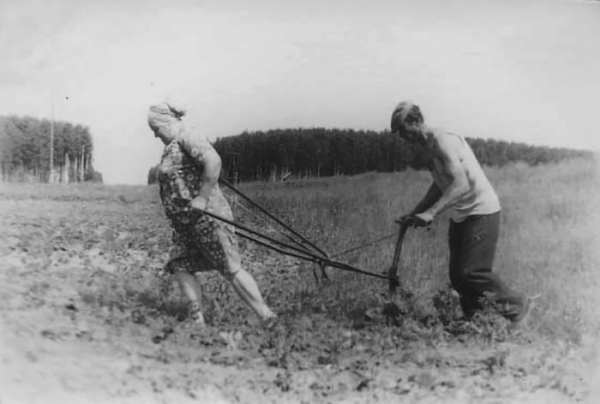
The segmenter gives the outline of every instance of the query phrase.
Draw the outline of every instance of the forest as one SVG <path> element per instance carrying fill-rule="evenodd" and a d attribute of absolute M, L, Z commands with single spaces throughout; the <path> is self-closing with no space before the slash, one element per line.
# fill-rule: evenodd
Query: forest
<path fill-rule="evenodd" d="M 417 170 L 425 169 L 428 163 L 425 155 L 418 149 L 388 131 L 379 132 L 343 129 L 308 128 L 310 129 L 281 129 L 265 131 L 247 132 L 234 136 L 219 138 L 213 144 L 222 159 L 223 166 L 222 175 L 233 182 L 284 180 L 288 178 L 325 177 L 341 175 L 354 175 L 366 172 L 396 172 L 411 168 Z M 557 162 L 575 157 L 592 158 L 594 154 L 590 151 L 537 146 L 491 139 L 467 138 L 480 163 L 487 166 L 501 167 L 509 163 L 523 162 L 531 166 Z M 148 171 L 148 184 L 156 182 L 156 166 Z"/>
<path fill-rule="evenodd" d="M 52 122 L 46 119 L 39 119 L 27 116 L 23 117 L 11 116 L 0 116 L 0 182 L 29 182 L 64 183 L 90 181 L 95 182 L 102 182 L 102 175 L 93 169 L 93 140 L 88 127 L 61 121 Z M 53 143 L 52 154 L 50 148 L 51 141 Z M 53 163 L 51 171 L 51 158 Z"/>

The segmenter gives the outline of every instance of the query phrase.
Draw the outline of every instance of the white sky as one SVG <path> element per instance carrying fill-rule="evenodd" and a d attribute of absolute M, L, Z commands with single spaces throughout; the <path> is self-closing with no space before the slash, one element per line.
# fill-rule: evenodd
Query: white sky
<path fill-rule="evenodd" d="M 388 128 L 391 111 L 400 100 L 409 99 L 420 105 L 429 124 L 458 131 L 467 136 L 502 139 L 542 145 L 600 149 L 600 1 L 566 0 L 229 0 L 164 1 L 154 0 L 0 0 L 0 115 L 16 114 L 50 118 L 53 93 L 56 119 L 89 126 L 95 143 L 95 167 L 103 174 L 105 183 L 145 183 L 148 169 L 158 161 L 162 147 L 146 126 L 147 106 L 166 99 L 187 106 L 191 121 L 211 139 L 253 130 L 296 127 L 327 127 L 382 130 Z"/>

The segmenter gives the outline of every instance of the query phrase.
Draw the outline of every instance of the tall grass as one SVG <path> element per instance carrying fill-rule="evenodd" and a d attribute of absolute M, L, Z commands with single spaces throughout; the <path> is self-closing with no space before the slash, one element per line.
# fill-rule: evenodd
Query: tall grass
<path fill-rule="evenodd" d="M 596 251 L 600 237 L 599 227 L 600 179 L 596 162 L 575 160 L 555 165 L 532 167 L 517 165 L 486 170 L 498 193 L 503 207 L 500 239 L 497 251 L 495 268 L 509 285 L 528 294 L 541 294 L 532 322 L 534 333 L 576 342 L 588 334 L 599 334 L 600 322 L 597 314 L 600 259 Z M 30 253 L 50 254 L 68 243 L 78 243 L 102 254 L 84 266 L 99 276 L 109 277 L 123 287 L 115 288 L 92 282 L 82 293 L 88 296 L 99 295 L 125 306 L 154 300 L 158 305 L 180 300 L 177 293 L 164 297 L 165 289 L 148 290 L 148 285 L 158 284 L 152 272 L 164 262 L 169 247 L 170 229 L 161 209 L 156 186 L 118 187 L 78 184 L 69 186 L 0 185 L 0 208 L 9 208 L 22 228 L 9 230 L 21 238 Z M 430 178 L 426 172 L 407 171 L 399 173 L 369 173 L 357 176 L 313 179 L 282 183 L 249 183 L 240 185 L 252 198 L 340 260 L 372 272 L 385 273 L 391 264 L 397 228 L 395 220 L 412 209 L 429 186 Z M 333 282 L 315 285 L 311 265 L 291 259 L 283 260 L 275 253 L 256 254 L 244 243 L 244 263 L 253 270 L 260 267 L 257 277 L 268 300 L 279 311 L 325 311 L 339 320 L 350 318 L 354 312 L 382 306 L 387 288 L 386 281 L 333 269 L 328 270 Z M 410 229 L 405 239 L 399 274 L 402 288 L 412 293 L 411 315 L 421 318 L 440 315 L 433 298 L 446 296 L 449 305 L 447 262 L 447 217 L 441 216 L 430 230 Z M 222 297 L 230 322 L 243 321 L 249 312 L 217 275 L 201 275 L 207 289 Z M 251 221 L 250 209 L 230 194 L 237 220 Z M 337 256 L 341 252 L 385 235 L 392 236 L 375 245 Z M 102 270 L 95 260 L 117 270 L 108 275 Z M 262 219 L 252 223 L 262 230 L 270 228 Z M 22 238 L 19 233 L 36 229 L 34 236 Z M 76 250 L 83 260 L 91 254 Z"/>
<path fill-rule="evenodd" d="M 549 335 L 578 337 L 583 333 L 598 332 L 599 320 L 597 313 L 600 261 L 598 252 L 600 216 L 597 208 L 600 201 L 600 180 L 596 163 L 588 161 L 573 161 L 560 164 L 532 168 L 517 166 L 491 171 L 490 176 L 500 194 L 504 208 L 503 225 L 497 261 L 498 266 L 515 286 L 532 294 L 541 293 L 540 308 L 536 322 L 540 332 Z"/>
<path fill-rule="evenodd" d="M 597 209 L 600 198 L 598 170 L 595 162 L 577 160 L 559 164 L 534 167 L 519 164 L 501 168 L 486 168 L 489 177 L 498 192 L 503 208 L 500 240 L 497 251 L 495 270 L 514 288 L 530 295 L 541 294 L 532 323 L 533 328 L 543 335 L 578 340 L 584 333 L 597 333 L 599 324 L 596 310 L 599 281 L 599 260 L 596 251 L 600 237 L 598 227 L 600 219 Z M 342 251 L 396 231 L 394 220 L 411 210 L 428 187 L 430 181 L 428 173 L 409 171 L 384 175 L 371 173 L 358 176 L 308 180 L 290 183 L 258 183 L 245 185 L 244 189 L 257 200 L 332 253 Z M 432 298 L 437 292 L 448 288 L 447 261 L 447 217 L 441 216 L 430 231 L 411 229 L 407 235 L 402 253 L 400 276 L 403 287 L 415 294 L 417 307 L 426 313 L 433 311 Z M 353 306 L 380 301 L 386 285 L 379 280 L 334 270 L 335 291 L 329 290 L 349 312 Z M 374 246 L 354 252 L 339 258 L 366 270 L 383 273 L 391 263 L 395 239 L 391 238 Z M 310 276 L 305 276 L 305 283 L 294 284 L 297 289 L 310 290 Z"/>

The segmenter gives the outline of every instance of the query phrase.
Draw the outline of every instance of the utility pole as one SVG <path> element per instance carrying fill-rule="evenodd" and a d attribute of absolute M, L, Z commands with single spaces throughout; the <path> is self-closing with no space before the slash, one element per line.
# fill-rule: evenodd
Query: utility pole
<path fill-rule="evenodd" d="M 50 131 L 50 165 L 49 178 L 48 182 L 52 184 L 54 181 L 54 93 L 52 90 L 51 97 L 51 108 Z"/>

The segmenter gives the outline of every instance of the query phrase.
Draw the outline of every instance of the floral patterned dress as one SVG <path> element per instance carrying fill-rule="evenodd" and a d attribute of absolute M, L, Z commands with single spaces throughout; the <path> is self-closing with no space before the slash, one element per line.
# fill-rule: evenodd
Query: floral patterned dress
<path fill-rule="evenodd" d="M 233 227 L 210 217 L 202 212 L 190 207 L 190 201 L 198 195 L 203 184 L 203 151 L 212 147 L 206 139 L 195 140 L 184 136 L 170 142 L 164 149 L 158 172 L 161 198 L 164 210 L 173 227 L 173 243 L 165 269 L 170 272 L 183 271 L 192 273 L 202 271 L 217 270 L 227 277 L 231 277 L 241 268 L 238 248 Z M 233 221 L 232 210 L 217 184 L 211 194 L 206 210 Z"/>

